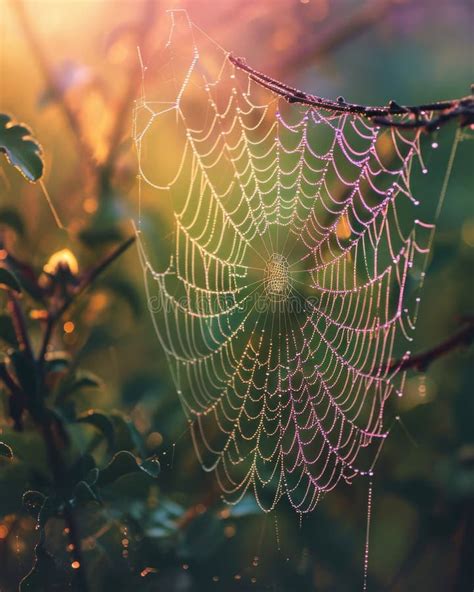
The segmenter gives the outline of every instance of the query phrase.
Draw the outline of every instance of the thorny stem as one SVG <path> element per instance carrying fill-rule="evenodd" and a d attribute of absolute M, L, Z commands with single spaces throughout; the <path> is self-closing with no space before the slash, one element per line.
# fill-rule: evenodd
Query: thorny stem
<path fill-rule="evenodd" d="M 461 128 L 474 123 L 474 96 L 413 106 L 402 106 L 393 101 L 386 106 L 368 106 L 347 102 L 341 96 L 335 101 L 310 94 L 287 85 L 274 79 L 269 76 L 250 67 L 243 58 L 239 58 L 229 54 L 227 59 L 237 68 L 246 72 L 251 80 L 280 96 L 290 103 L 296 103 L 318 108 L 337 114 L 351 114 L 363 116 L 382 126 L 423 129 L 429 132 L 454 119 L 459 120 Z M 393 116 L 412 115 L 412 120 L 395 120 Z M 426 119 L 426 114 L 440 114 L 430 119 Z"/>

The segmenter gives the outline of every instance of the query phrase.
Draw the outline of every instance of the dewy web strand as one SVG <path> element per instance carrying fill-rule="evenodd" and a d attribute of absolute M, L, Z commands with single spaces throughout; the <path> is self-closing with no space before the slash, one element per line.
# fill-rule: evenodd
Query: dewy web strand
<path fill-rule="evenodd" d="M 393 358 L 409 356 L 425 270 L 433 235 L 436 204 L 431 196 L 414 196 L 412 179 L 425 168 L 420 153 L 421 130 L 394 126 L 385 128 L 356 113 L 336 113 L 311 105 L 289 104 L 229 59 L 229 54 L 194 26 L 183 11 L 171 12 L 171 32 L 156 75 L 160 96 L 151 100 L 144 95 L 136 104 L 134 131 L 141 182 L 141 212 L 145 195 L 164 210 L 172 228 L 167 262 L 151 253 L 145 231 L 141 228 L 139 246 L 153 323 L 170 365 L 177 391 L 187 416 L 199 460 L 207 471 L 214 471 L 226 501 L 237 504 L 250 489 L 263 511 L 271 511 L 284 496 L 299 514 L 313 510 L 322 495 L 357 476 L 372 478 L 373 463 L 387 434 L 383 414 L 390 395 L 402 395 L 404 374 L 391 367 Z M 171 137 L 174 148 L 164 149 Z"/>

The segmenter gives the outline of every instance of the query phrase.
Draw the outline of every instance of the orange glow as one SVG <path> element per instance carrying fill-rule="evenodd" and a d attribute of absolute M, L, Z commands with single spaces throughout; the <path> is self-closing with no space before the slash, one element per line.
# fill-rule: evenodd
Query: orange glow
<path fill-rule="evenodd" d="M 81 564 L 77 561 L 73 561 L 71 564 L 72 569 L 76 570 L 79 569 L 80 565 Z"/>
<path fill-rule="evenodd" d="M 233 525 L 227 525 L 224 529 L 224 533 L 227 538 L 231 538 L 235 536 L 236 532 L 236 527 Z"/>
<path fill-rule="evenodd" d="M 86 213 L 91 214 L 95 213 L 96 212 L 98 207 L 98 200 L 92 197 L 89 197 L 84 200 L 83 204 L 83 208 Z"/>
<path fill-rule="evenodd" d="M 65 333 L 68 334 L 72 333 L 74 331 L 75 327 L 74 323 L 71 321 L 67 321 L 66 323 L 65 321 L 63 328 Z"/>
<path fill-rule="evenodd" d="M 158 432 L 153 432 L 148 435 L 146 442 L 149 449 L 154 449 L 160 447 L 163 442 L 163 436 Z"/>
<path fill-rule="evenodd" d="M 30 311 L 30 318 L 34 320 L 46 320 L 48 315 L 47 311 L 43 309 L 35 309 Z"/>
<path fill-rule="evenodd" d="M 0 524 L 0 540 L 6 539 L 8 535 L 9 531 L 6 525 L 2 524 Z"/>
<path fill-rule="evenodd" d="M 151 573 L 156 573 L 159 571 L 155 568 L 149 567 L 147 567 L 143 569 L 141 573 L 140 572 L 141 577 L 145 577 Z"/>
<path fill-rule="evenodd" d="M 348 214 L 343 214 L 339 220 L 337 224 L 336 231 L 338 238 L 342 239 L 346 239 L 350 238 L 351 234 L 351 230 L 347 215 Z"/>

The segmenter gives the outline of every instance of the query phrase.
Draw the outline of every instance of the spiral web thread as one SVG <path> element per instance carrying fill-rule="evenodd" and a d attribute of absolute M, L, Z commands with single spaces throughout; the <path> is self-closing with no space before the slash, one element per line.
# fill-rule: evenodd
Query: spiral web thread
<path fill-rule="evenodd" d="M 150 261 L 144 229 L 139 230 L 139 248 L 153 321 L 189 423 L 197 454 L 205 470 L 215 472 L 225 500 L 236 504 L 250 489 L 264 512 L 272 510 L 285 495 L 298 513 L 311 511 L 323 494 L 333 489 L 341 479 L 350 482 L 356 475 L 369 476 L 387 433 L 383 420 L 385 404 L 392 394 L 402 395 L 404 375 L 391 365 L 394 358 L 409 356 L 426 263 L 435 225 L 421 220 L 420 212 L 436 208 L 432 195 L 420 204 L 410 188 L 414 172 L 426 172 L 420 153 L 419 132 L 400 128 L 381 129 L 365 118 L 289 104 L 257 84 L 229 61 L 228 54 L 188 20 L 186 12 L 171 12 L 171 30 L 156 77 L 144 71 L 144 88 L 150 77 L 160 91 L 159 101 L 148 101 L 144 92 L 136 107 L 134 131 L 142 187 L 172 211 L 171 251 L 159 265 Z"/>

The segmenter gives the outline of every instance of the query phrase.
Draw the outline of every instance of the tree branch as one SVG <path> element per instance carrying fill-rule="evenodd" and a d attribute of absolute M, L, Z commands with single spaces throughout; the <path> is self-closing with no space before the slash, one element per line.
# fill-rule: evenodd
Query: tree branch
<path fill-rule="evenodd" d="M 434 361 L 440 357 L 461 346 L 470 344 L 474 339 L 474 318 L 469 318 L 464 321 L 464 326 L 453 335 L 433 348 L 418 354 L 392 362 L 389 367 L 388 371 L 413 369 L 419 371 L 424 371 Z"/>
<path fill-rule="evenodd" d="M 269 76 L 250 67 L 243 58 L 238 58 L 229 53 L 228 60 L 237 68 L 247 73 L 251 79 L 261 86 L 280 96 L 290 103 L 297 103 L 320 109 L 337 114 L 350 114 L 359 115 L 372 120 L 379 125 L 395 127 L 423 129 L 428 132 L 432 131 L 452 120 L 458 120 L 461 127 L 469 125 L 474 123 L 474 96 L 467 96 L 462 98 L 436 102 L 414 106 L 402 106 L 392 100 L 387 106 L 367 106 L 346 101 L 341 96 L 335 101 L 310 94 L 287 85 L 274 79 Z M 395 119 L 393 117 L 411 115 L 411 120 L 403 120 Z M 438 114 L 429 120 L 426 114 Z"/>

